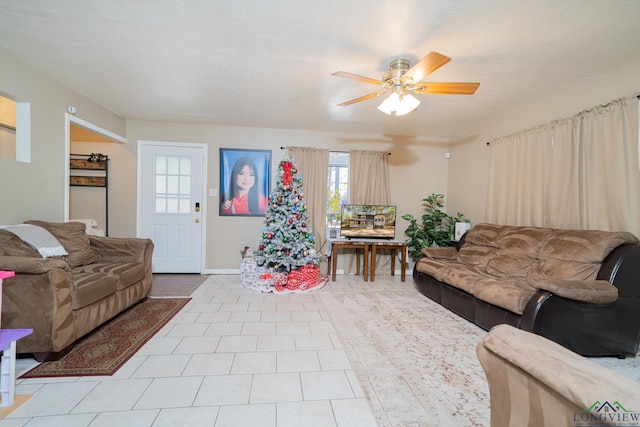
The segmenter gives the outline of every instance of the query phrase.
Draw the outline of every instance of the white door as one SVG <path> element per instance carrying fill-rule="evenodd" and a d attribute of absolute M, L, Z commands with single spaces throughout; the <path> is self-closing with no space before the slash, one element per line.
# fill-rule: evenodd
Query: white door
<path fill-rule="evenodd" d="M 153 273 L 202 273 L 202 268 L 204 201 L 204 163 L 206 146 L 195 146 L 191 144 L 162 144 L 147 142 L 140 142 L 139 153 L 140 186 L 139 190 L 140 198 L 140 237 L 148 237 L 154 242 Z"/>

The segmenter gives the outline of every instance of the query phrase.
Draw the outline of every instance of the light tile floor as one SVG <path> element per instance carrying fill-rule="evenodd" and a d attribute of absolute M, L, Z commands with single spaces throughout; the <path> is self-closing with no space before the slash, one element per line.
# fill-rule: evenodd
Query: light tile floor
<path fill-rule="evenodd" d="M 329 288 L 306 294 L 274 295 L 250 291 L 241 285 L 238 276 L 210 276 L 192 295 L 192 301 L 114 375 L 109 377 L 77 377 L 18 380 L 16 394 L 32 394 L 31 398 L 0 421 L 0 426 L 137 426 L 213 426 L 220 427 L 243 426 L 313 427 L 326 426 L 377 426 L 374 418 L 318 293 Z M 398 285 L 401 281 L 398 277 L 378 276 L 374 286 Z M 327 287 L 350 286 L 354 280 L 353 276 L 341 276 Z M 18 360 L 18 375 L 34 366 L 35 360 Z"/>
<path fill-rule="evenodd" d="M 410 277 L 403 284 L 398 276 L 377 276 L 374 284 L 354 275 L 341 276 L 322 289 L 308 294 L 280 295 L 257 293 L 242 287 L 238 275 L 210 276 L 192 295 L 192 301 L 118 371 L 112 377 L 77 377 L 18 380 L 16 392 L 33 396 L 0 422 L 0 427 L 9 426 L 93 426 L 217 426 L 333 426 L 376 427 L 376 422 L 353 368 L 357 367 L 369 382 L 362 385 L 370 393 L 381 424 L 399 426 L 456 425 L 481 425 L 470 419 L 488 419 L 486 414 L 452 423 L 450 413 L 429 412 L 445 390 L 434 390 L 422 407 L 415 388 L 404 389 L 403 376 L 395 377 L 388 364 L 394 361 L 366 346 L 359 353 L 372 357 L 363 368 L 364 359 L 359 359 L 360 365 L 351 365 L 346 352 L 354 352 L 353 347 L 342 348 L 337 330 L 343 335 L 345 324 L 334 325 L 331 320 L 336 318 L 336 297 L 348 296 L 346 304 L 365 304 L 380 301 L 388 309 L 399 306 L 406 308 L 404 298 L 421 298 L 420 304 L 430 302 L 418 294 Z M 640 357 L 621 360 L 614 358 L 590 359 L 640 382 Z M 22 359 L 17 362 L 18 376 L 35 365 L 34 360 Z M 434 303 L 425 313 L 442 311 L 451 322 L 458 318 Z M 415 329 L 409 321 L 404 332 Z M 488 404 L 480 402 L 482 409 L 488 411 Z M 441 421 L 428 422 L 432 415 Z M 368 323 L 359 330 L 366 334 Z M 396 368 L 405 370 L 406 365 L 400 364 Z M 431 329 L 424 329 L 428 339 Z M 390 294 L 399 299 L 388 300 Z"/>

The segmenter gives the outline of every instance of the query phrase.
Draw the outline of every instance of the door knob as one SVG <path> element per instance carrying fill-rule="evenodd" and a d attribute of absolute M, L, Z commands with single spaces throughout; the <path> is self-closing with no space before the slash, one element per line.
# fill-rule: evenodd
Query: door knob
<path fill-rule="evenodd" d="M 196 218 L 195 221 L 196 223 L 200 223 L 200 218 Z"/>

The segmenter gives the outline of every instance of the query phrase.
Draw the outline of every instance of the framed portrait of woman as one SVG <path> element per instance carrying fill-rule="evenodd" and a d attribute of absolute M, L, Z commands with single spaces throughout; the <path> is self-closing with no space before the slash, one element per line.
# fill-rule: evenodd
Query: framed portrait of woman
<path fill-rule="evenodd" d="M 267 210 L 268 200 L 270 193 L 271 171 L 271 150 L 232 149 L 220 148 L 220 195 L 219 216 L 264 216 Z"/>

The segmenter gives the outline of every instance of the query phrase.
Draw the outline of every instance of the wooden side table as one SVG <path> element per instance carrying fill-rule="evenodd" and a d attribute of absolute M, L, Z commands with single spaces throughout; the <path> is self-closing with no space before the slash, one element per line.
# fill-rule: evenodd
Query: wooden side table
<path fill-rule="evenodd" d="M 395 275 L 395 259 L 397 250 L 401 250 L 401 281 L 404 282 L 406 277 L 406 265 L 407 243 L 402 241 L 370 241 L 371 250 L 371 282 L 375 281 L 376 257 L 376 248 L 391 249 L 391 275 Z"/>
<path fill-rule="evenodd" d="M 336 281 L 337 260 L 338 256 L 337 256 L 340 249 L 355 249 L 357 250 L 362 249 L 364 253 L 364 264 L 363 268 L 364 278 L 364 282 L 368 281 L 368 269 L 369 247 L 369 243 L 362 241 L 338 240 L 331 240 L 331 261 L 330 259 L 331 269 L 332 281 Z M 356 274 L 359 275 L 359 258 L 357 264 Z"/>

